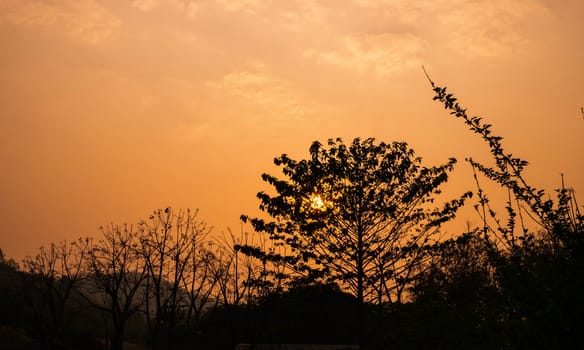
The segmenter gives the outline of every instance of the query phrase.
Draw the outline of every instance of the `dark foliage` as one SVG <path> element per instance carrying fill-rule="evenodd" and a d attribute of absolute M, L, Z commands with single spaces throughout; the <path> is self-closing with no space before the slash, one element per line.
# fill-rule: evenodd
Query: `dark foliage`
<path fill-rule="evenodd" d="M 326 146 L 315 141 L 310 148 L 310 158 L 302 160 L 294 160 L 284 154 L 273 161 L 281 167 L 284 180 L 268 174 L 262 174 L 262 179 L 273 187 L 274 195 L 264 192 L 258 193 L 260 209 L 269 215 L 270 219 L 242 217 L 243 222 L 250 222 L 255 231 L 265 235 L 271 243 L 267 248 L 239 244 L 236 248 L 245 254 L 286 267 L 289 276 L 311 282 L 336 282 L 362 301 L 381 303 L 393 300 L 400 301 L 405 287 L 412 277 L 416 266 L 423 258 L 423 248 L 444 222 L 451 220 L 470 193 L 466 194 L 439 207 L 431 208 L 441 186 L 447 179 L 457 160 L 451 158 L 446 164 L 432 167 L 422 166 L 421 160 L 405 142 L 377 143 L 372 139 L 355 139 L 346 146 L 341 139 L 329 140 Z"/>
<path fill-rule="evenodd" d="M 583 264 L 584 222 L 572 190 L 565 188 L 563 180 L 555 201 L 549 198 L 545 191 L 529 185 L 523 173 L 529 163 L 504 151 L 501 137 L 493 135 L 491 125 L 484 123 L 480 117 L 470 117 L 454 96 L 431 82 L 436 95 L 434 99 L 440 101 L 451 114 L 464 121 L 471 131 L 480 136 L 489 147 L 495 165 L 491 167 L 477 162 L 470 158 L 466 159 L 476 171 L 508 190 L 509 198 L 505 206 L 507 216 L 504 223 L 493 209 L 475 174 L 479 202 L 475 207 L 483 221 L 483 227 L 454 240 L 435 246 L 436 260 L 415 286 L 417 307 L 429 305 L 446 309 L 465 315 L 448 329 L 456 329 L 465 323 L 472 327 L 461 333 L 459 339 L 473 339 L 477 332 L 484 335 L 475 339 L 473 347 L 465 344 L 462 348 L 479 347 L 485 337 L 489 339 L 485 348 L 528 349 L 573 348 L 582 345 L 580 331 L 583 325 L 584 303 L 581 296 L 584 292 Z M 533 220 L 536 229 L 529 229 L 525 218 Z M 461 348 L 452 342 L 451 347 Z M 453 321 L 448 316 L 444 321 Z"/>
<path fill-rule="evenodd" d="M 261 344 L 280 344 L 284 343 L 319 344 L 351 344 L 357 341 L 360 327 L 358 313 L 362 311 L 362 306 L 354 296 L 340 291 L 336 285 L 298 285 L 285 292 L 273 293 L 263 298 L 256 304 L 233 307 L 223 307 L 208 313 L 204 321 L 205 326 L 201 332 L 200 343 L 212 348 L 223 349 L 233 349 L 236 343 Z"/>

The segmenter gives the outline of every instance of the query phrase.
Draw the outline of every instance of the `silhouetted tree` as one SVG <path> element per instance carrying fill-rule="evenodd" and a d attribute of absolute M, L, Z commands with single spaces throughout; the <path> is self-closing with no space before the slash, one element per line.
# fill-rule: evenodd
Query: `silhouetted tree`
<path fill-rule="evenodd" d="M 429 250 L 430 259 L 421 266 L 423 270 L 412 283 L 412 298 L 414 307 L 410 308 L 407 318 L 409 333 L 405 338 L 417 338 L 414 348 L 421 348 L 419 342 L 426 343 L 423 348 L 473 348 L 490 349 L 500 347 L 504 342 L 493 334 L 502 333 L 497 323 L 502 311 L 501 304 L 503 298 L 495 277 L 496 269 L 492 257 L 493 248 L 490 241 L 485 240 L 478 229 L 469 231 L 458 237 L 434 244 Z"/>
<path fill-rule="evenodd" d="M 584 292 L 584 281 L 580 272 L 584 269 L 584 218 L 574 196 L 574 191 L 565 187 L 562 175 L 562 186 L 556 190 L 557 197 L 555 201 L 542 190 L 530 185 L 524 175 L 528 162 L 509 153 L 503 148 L 502 137 L 493 134 L 491 125 L 483 122 L 481 117 L 468 115 L 466 110 L 446 88 L 437 86 L 430 80 L 435 96 L 453 116 L 462 120 L 472 132 L 481 137 L 488 146 L 495 165 L 489 166 L 475 161 L 471 158 L 467 159 L 475 172 L 479 202 L 475 207 L 483 222 L 481 234 L 488 252 L 489 263 L 494 269 L 492 283 L 497 286 L 500 295 L 499 304 L 490 303 L 489 308 L 500 311 L 493 318 L 500 326 L 501 342 L 499 347 L 541 349 L 554 347 L 569 348 L 581 342 L 580 330 L 582 326 L 581 316 L 584 312 L 584 303 L 581 296 Z M 505 205 L 506 218 L 502 219 L 496 212 L 478 180 L 477 173 L 495 182 L 508 192 L 508 199 Z"/>
<path fill-rule="evenodd" d="M 451 114 L 465 123 L 471 131 L 481 137 L 488 146 L 495 165 L 489 166 L 476 161 L 471 158 L 466 158 L 476 172 L 477 170 L 489 179 L 497 183 L 510 192 L 506 207 L 508 217 L 505 225 L 499 220 L 495 212 L 489 205 L 489 200 L 477 181 L 481 210 L 479 211 L 484 224 L 484 229 L 487 234 L 490 229 L 493 234 L 501 235 L 510 248 L 520 243 L 516 234 L 530 236 L 524 221 L 524 215 L 530 218 L 542 229 L 552 249 L 560 249 L 572 243 L 574 236 L 580 240 L 578 233 L 584 232 L 584 217 L 580 212 L 572 190 L 565 187 L 562 179 L 562 187 L 557 190 L 557 198 L 555 202 L 547 195 L 545 191 L 529 185 L 524 175 L 528 162 L 505 151 L 502 142 L 503 138 L 492 133 L 492 125 L 483 122 L 481 117 L 468 115 L 466 109 L 461 106 L 453 95 L 447 92 L 446 87 L 437 87 L 432 80 L 429 80 L 435 93 L 434 100 L 440 101 Z M 518 218 L 521 225 L 519 232 L 516 232 Z M 491 224 L 486 220 L 492 219 Z M 524 236 L 523 240 L 529 238 Z"/>
<path fill-rule="evenodd" d="M 217 304 L 218 300 L 217 296 L 218 290 L 218 278 L 214 271 L 217 264 L 217 259 L 209 247 L 210 242 L 202 239 L 205 234 L 200 237 L 195 237 L 192 248 L 193 250 L 188 259 L 186 267 L 187 271 L 183 275 L 181 282 L 182 293 L 184 293 L 186 301 L 186 313 L 184 316 L 185 326 L 190 329 L 196 329 L 203 314 L 211 304 Z"/>
<path fill-rule="evenodd" d="M 22 296 L 23 288 L 23 279 L 22 273 L 18 271 L 18 265 L 13 258 L 7 258 L 1 248 L 0 250 L 0 326 L 20 326 L 20 322 L 22 317 L 22 311 L 24 308 Z"/>
<path fill-rule="evenodd" d="M 96 243 L 91 242 L 87 262 L 89 281 L 81 291 L 92 305 L 105 314 L 106 329 L 110 337 L 110 349 L 115 350 L 122 350 L 128 320 L 141 309 L 142 296 L 144 283 L 147 273 L 147 267 L 138 252 L 139 239 L 138 232 L 131 226 L 126 225 L 120 226 L 113 224 L 105 228 L 101 228 L 103 238 Z"/>
<path fill-rule="evenodd" d="M 259 298 L 281 290 L 284 277 L 285 266 L 277 261 L 259 260 L 248 254 L 242 254 L 239 248 L 244 246 L 249 247 L 253 246 L 265 250 L 268 243 L 264 235 L 259 236 L 242 231 L 240 235 L 235 235 L 229 230 L 228 235 L 223 235 L 214 246 L 213 253 L 216 259 L 214 264 L 210 264 L 218 281 L 218 291 L 217 298 L 219 303 L 223 305 L 236 306 L 243 304 L 251 304 Z"/>
<path fill-rule="evenodd" d="M 88 241 L 80 239 L 69 243 L 65 241 L 51 245 L 47 248 L 41 247 L 39 253 L 34 257 L 26 257 L 23 262 L 25 282 L 23 290 L 32 314 L 32 319 L 30 323 L 34 336 L 38 339 L 43 349 L 55 349 L 64 347 L 63 333 L 73 316 L 69 306 L 72 295 L 77 284 L 82 277 L 83 269 L 88 251 L 87 247 Z"/>
<path fill-rule="evenodd" d="M 204 223 L 197 220 L 197 211 L 174 211 L 170 208 L 154 212 L 147 221 L 140 223 L 139 230 L 139 259 L 143 260 L 146 270 L 144 291 L 145 301 L 144 305 L 146 318 L 150 332 L 152 346 L 157 349 L 171 349 L 173 344 L 173 337 L 176 325 L 179 319 L 186 318 L 193 312 L 197 315 L 201 307 L 206 303 L 214 285 L 207 280 L 213 276 L 207 273 L 201 274 L 205 267 L 203 245 L 209 230 Z"/>
<path fill-rule="evenodd" d="M 0 247 L 0 265 L 4 267 L 5 268 L 9 268 L 15 270 L 17 270 L 19 267 L 17 263 L 14 259 L 10 258 L 8 259 L 2 249 Z"/>
<path fill-rule="evenodd" d="M 297 161 L 284 154 L 274 160 L 275 164 L 282 167 L 285 180 L 263 173 L 262 179 L 274 187 L 275 195 L 259 192 L 260 206 L 272 219 L 253 218 L 243 215 L 241 220 L 251 223 L 255 230 L 267 234 L 273 245 L 267 249 L 246 245 L 237 245 L 237 250 L 265 261 L 285 263 L 291 270 L 310 281 L 340 281 L 360 302 L 400 300 L 408 281 L 412 278 L 413 268 L 422 258 L 423 248 L 443 223 L 453 218 L 470 192 L 437 208 L 429 208 L 439 190 L 439 186 L 445 182 L 456 161 L 452 159 L 442 165 L 428 168 L 421 165 L 421 159 L 403 142 L 376 144 L 372 138 L 363 140 L 356 138 L 348 147 L 341 139 L 329 140 L 327 147 L 315 141 L 310 148 L 310 159 Z"/>

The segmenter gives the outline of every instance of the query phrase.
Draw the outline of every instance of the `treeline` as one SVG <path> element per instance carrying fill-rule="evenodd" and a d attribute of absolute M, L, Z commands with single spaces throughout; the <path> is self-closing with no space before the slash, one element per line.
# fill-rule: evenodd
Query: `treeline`
<path fill-rule="evenodd" d="M 184 343 L 191 347 L 191 343 L 207 341 L 202 334 L 203 319 L 209 316 L 209 311 L 251 303 L 260 293 L 258 284 L 253 282 L 260 277 L 259 265 L 232 249 L 238 238 L 230 233 L 219 238 L 209 236 L 210 228 L 197 218 L 197 211 L 177 211 L 167 208 L 156 211 L 146 220 L 135 225 L 111 225 L 101 228 L 101 237 L 80 239 L 73 242 L 60 242 L 41 248 L 36 256 L 25 258 L 20 269 L 13 260 L 0 260 L 3 299 L 2 326 L 10 326 L 12 330 L 23 330 L 44 349 L 89 348 L 122 349 L 127 341 L 157 349 L 169 349 Z"/>
<path fill-rule="evenodd" d="M 481 118 L 469 116 L 451 93 L 431 82 L 436 100 L 486 142 L 493 159 L 492 167 L 468 158 L 476 183 L 474 207 L 481 224 L 444 241 L 442 225 L 456 217 L 457 210 L 472 198 L 470 192 L 432 208 L 456 161 L 426 168 L 405 143 L 376 144 L 373 139 L 356 139 L 347 146 L 339 139 L 311 145 L 309 160 L 294 160 L 284 154 L 274 160 L 282 169 L 283 179 L 265 173 L 262 177 L 274 190 L 257 194 L 264 217 L 241 217 L 254 228 L 254 233 L 227 234 L 218 238 L 192 211 L 158 210 L 138 225 L 110 225 L 102 229 L 100 238 L 57 243 L 24 260 L 20 267 L 0 254 L 1 338 L 6 348 L 80 349 L 121 349 L 128 346 L 156 349 L 233 349 L 237 343 L 286 343 L 357 344 L 363 349 L 525 349 L 580 348 L 584 342 L 580 333 L 584 311 L 584 219 L 572 190 L 562 183 L 554 198 L 529 184 L 524 175 L 527 162 L 505 151 L 500 137 Z M 482 184 L 485 179 L 497 183 L 507 194 L 506 203 L 492 203 Z"/>

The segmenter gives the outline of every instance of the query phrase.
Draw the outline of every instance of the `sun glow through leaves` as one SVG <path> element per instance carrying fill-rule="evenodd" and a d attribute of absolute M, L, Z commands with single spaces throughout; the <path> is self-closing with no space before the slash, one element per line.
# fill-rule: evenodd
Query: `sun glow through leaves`
<path fill-rule="evenodd" d="M 310 207 L 313 209 L 322 211 L 326 210 L 326 207 L 324 202 L 320 195 L 316 194 L 314 195 L 312 195 L 310 199 Z"/>

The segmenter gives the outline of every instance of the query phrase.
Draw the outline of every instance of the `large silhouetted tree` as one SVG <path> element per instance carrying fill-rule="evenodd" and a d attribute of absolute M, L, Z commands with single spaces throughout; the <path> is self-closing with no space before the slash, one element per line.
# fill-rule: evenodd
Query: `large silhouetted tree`
<path fill-rule="evenodd" d="M 338 282 L 350 291 L 361 301 L 384 301 L 399 300 L 406 285 L 422 256 L 423 248 L 442 223 L 451 220 L 469 193 L 433 209 L 431 204 L 439 193 L 439 186 L 445 182 L 456 161 L 452 159 L 442 165 L 428 168 L 421 165 L 421 159 L 403 142 L 377 143 L 371 138 L 362 140 L 357 138 L 347 146 L 341 139 L 329 140 L 327 146 L 315 141 L 311 146 L 309 159 L 297 161 L 284 154 L 275 159 L 275 164 L 281 167 L 285 178 L 281 179 L 265 173 L 261 178 L 273 187 L 274 193 L 259 192 L 260 209 L 269 215 L 271 219 L 242 217 L 243 222 L 250 222 L 256 231 L 266 233 L 274 245 L 268 250 L 248 245 L 239 245 L 236 249 L 265 261 L 285 262 L 292 272 L 310 281 L 324 280 Z"/>

